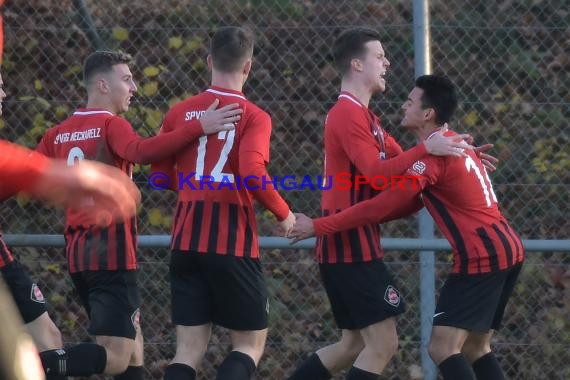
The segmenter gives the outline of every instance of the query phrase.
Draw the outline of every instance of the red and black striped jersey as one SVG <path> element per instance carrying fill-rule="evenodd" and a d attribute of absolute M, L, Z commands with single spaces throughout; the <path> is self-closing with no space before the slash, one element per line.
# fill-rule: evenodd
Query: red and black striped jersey
<path fill-rule="evenodd" d="M 213 86 L 204 92 L 178 103 L 166 114 L 160 133 L 168 133 L 185 127 L 187 123 L 200 117 L 217 97 L 220 107 L 237 102 L 243 110 L 240 121 L 234 124 L 236 129 L 202 137 L 170 158 L 152 166 L 153 175 L 159 172 L 166 174 L 170 180 L 170 188 L 178 191 L 178 201 L 174 216 L 171 249 L 177 250 L 255 258 L 259 257 L 256 219 L 253 207 L 254 198 L 281 220 L 285 219 L 289 212 L 289 207 L 273 186 L 263 182 L 268 177 L 266 166 L 269 160 L 271 120 L 268 114 L 250 101 L 240 92 Z"/>
<path fill-rule="evenodd" d="M 130 124 L 124 119 L 116 116 L 109 111 L 97 109 L 79 109 L 69 118 L 57 126 L 51 128 L 45 133 L 36 150 L 50 157 L 67 160 L 68 165 L 80 164 L 81 160 L 95 160 L 119 168 L 128 175 L 132 176 L 132 164 L 116 153 L 114 147 L 124 137 L 125 132 L 134 133 Z M 113 223 L 106 228 L 92 227 L 86 217 L 87 208 L 98 207 L 91 199 L 86 199 L 82 209 L 67 209 L 65 230 L 66 254 L 70 273 L 91 270 L 105 270 L 136 269 L 136 219 L 130 220 L 123 223 Z"/>
<path fill-rule="evenodd" d="M 441 157 L 429 156 L 414 163 L 407 172 L 416 178 L 396 186 L 369 200 L 354 206 L 332 217 L 315 219 L 315 231 L 318 235 L 373 222 L 384 222 L 408 215 L 418 210 L 419 195 L 438 226 L 453 248 L 454 257 L 453 272 L 470 275 L 500 271 L 524 261 L 524 249 L 520 238 L 500 211 L 492 185 L 484 166 L 472 150 L 467 150 L 467 157 Z M 445 136 L 454 135 L 450 130 Z"/>
<path fill-rule="evenodd" d="M 119 168 L 128 175 L 132 177 L 132 163 L 147 163 L 164 159 L 188 143 L 197 139 L 203 132 L 199 122 L 188 123 L 187 128 L 168 134 L 146 138 L 139 137 L 128 121 L 106 110 L 98 109 L 79 109 L 69 118 L 62 123 L 48 130 L 36 149 L 47 156 L 67 160 L 69 165 L 74 165 L 84 159 L 95 160 Z M 70 273 L 89 270 L 129 270 L 136 269 L 137 229 L 136 217 L 121 223 L 112 223 L 108 228 L 100 228 L 89 225 L 86 216 L 87 207 L 98 207 L 91 200 L 87 199 L 80 210 L 67 209 L 65 237 L 68 263 Z"/>
<path fill-rule="evenodd" d="M 325 153 L 324 178 L 333 178 L 340 173 L 350 174 L 350 186 L 335 186 L 334 184 L 322 192 L 321 210 L 323 216 L 333 215 L 359 202 L 369 199 L 378 193 L 370 184 L 356 184 L 356 176 L 364 176 L 370 180 L 375 176 L 387 177 L 403 174 L 411 164 L 425 155 L 426 151 L 424 144 L 420 144 L 412 149 L 404 152 L 398 143 L 381 127 L 378 117 L 354 96 L 347 92 L 341 92 L 337 102 L 330 110 L 325 121 L 324 136 Z M 317 238 L 317 256 L 319 263 L 340 263 L 363 262 L 379 259 L 383 256 L 380 244 L 380 230 L 378 224 L 373 223 Z M 382 188 L 384 181 L 380 179 L 377 188 Z"/>

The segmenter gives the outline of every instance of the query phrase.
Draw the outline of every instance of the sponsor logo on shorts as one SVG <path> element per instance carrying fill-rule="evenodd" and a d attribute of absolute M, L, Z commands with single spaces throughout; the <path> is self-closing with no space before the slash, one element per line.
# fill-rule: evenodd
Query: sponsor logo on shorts
<path fill-rule="evenodd" d="M 400 297 L 399 293 L 397 289 L 390 285 L 386 288 L 384 299 L 387 303 L 391 305 L 391 306 L 398 307 L 400 303 Z"/>
<path fill-rule="evenodd" d="M 45 299 L 42 292 L 41 291 L 37 285 L 38 284 L 33 283 L 31 289 L 30 299 L 35 302 L 40 303 L 45 303 Z"/>
<path fill-rule="evenodd" d="M 269 314 L 269 301 L 270 300 L 266 299 L 266 304 L 265 309 L 267 314 Z"/>
<path fill-rule="evenodd" d="M 140 328 L 140 310 L 138 307 L 133 313 L 131 316 L 131 320 L 133 325 L 135 328 L 136 330 L 139 326 Z"/>

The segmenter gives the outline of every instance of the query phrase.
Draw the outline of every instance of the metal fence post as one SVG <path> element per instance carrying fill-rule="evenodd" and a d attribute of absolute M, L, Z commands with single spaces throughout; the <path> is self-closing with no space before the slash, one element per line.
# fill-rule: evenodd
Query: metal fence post
<path fill-rule="evenodd" d="M 432 323 L 432 318 L 435 308 L 435 260 L 433 251 L 420 251 L 420 282 L 421 324 L 421 356 L 422 368 L 425 380 L 435 380 L 437 374 L 437 370 L 428 353 L 428 346 L 431 333 Z M 415 77 L 422 75 L 431 73 L 431 58 L 430 43 L 429 20 L 429 0 L 414 0 L 413 7 L 414 45 L 415 69 Z M 419 237 L 423 239 L 434 239 L 434 221 L 424 208 L 419 215 Z"/>

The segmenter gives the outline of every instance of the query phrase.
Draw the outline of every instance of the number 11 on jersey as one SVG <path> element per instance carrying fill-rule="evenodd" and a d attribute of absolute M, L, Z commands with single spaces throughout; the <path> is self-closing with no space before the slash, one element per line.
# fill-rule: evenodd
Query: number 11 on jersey
<path fill-rule="evenodd" d="M 481 185 L 485 198 L 487 206 L 491 208 L 492 202 L 497 203 L 497 199 L 493 189 L 492 184 L 485 169 L 482 174 L 481 171 L 473 159 L 469 156 L 466 156 L 465 162 L 466 168 L 468 172 L 474 171 Z"/>

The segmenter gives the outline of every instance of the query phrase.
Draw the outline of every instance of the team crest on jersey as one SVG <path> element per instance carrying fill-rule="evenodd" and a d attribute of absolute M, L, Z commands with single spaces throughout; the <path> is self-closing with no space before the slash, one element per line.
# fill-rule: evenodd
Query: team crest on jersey
<path fill-rule="evenodd" d="M 140 308 L 137 308 L 133 313 L 131 316 L 131 320 L 133 325 L 135 328 L 135 329 L 140 326 Z"/>
<path fill-rule="evenodd" d="M 392 306 L 397 307 L 399 306 L 401 298 L 397 289 L 390 285 L 386 288 L 386 289 L 384 298 L 386 302 Z"/>
<path fill-rule="evenodd" d="M 30 299 L 35 302 L 40 303 L 45 303 L 45 299 L 42 292 L 41 291 L 37 285 L 38 284 L 33 283 L 31 289 Z"/>
<path fill-rule="evenodd" d="M 412 170 L 418 174 L 423 174 L 426 168 L 426 164 L 422 161 L 416 161 L 412 166 Z"/>

